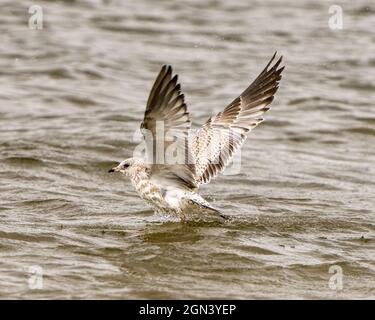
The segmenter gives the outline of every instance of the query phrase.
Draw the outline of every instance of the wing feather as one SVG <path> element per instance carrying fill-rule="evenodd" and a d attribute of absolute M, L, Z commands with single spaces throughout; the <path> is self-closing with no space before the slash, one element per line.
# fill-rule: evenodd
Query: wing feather
<path fill-rule="evenodd" d="M 278 86 L 284 67 L 279 68 L 282 58 L 281 56 L 273 66 L 272 64 L 276 56 L 276 52 L 266 66 L 258 76 L 243 93 L 231 102 L 224 110 L 208 120 L 198 131 L 192 142 L 192 150 L 194 151 L 197 185 L 207 183 L 225 169 L 227 165 L 232 159 L 234 154 L 242 145 L 246 139 L 246 134 L 263 121 L 262 115 L 270 109 L 269 105 L 271 104 L 278 89 Z"/>
<path fill-rule="evenodd" d="M 156 79 L 150 92 L 143 121 L 141 127 L 145 139 L 152 138 L 152 143 L 146 143 L 146 148 L 151 145 L 153 150 L 147 150 L 148 163 L 151 163 L 151 171 L 152 179 L 189 188 L 196 188 L 195 171 L 195 167 L 188 146 L 188 136 L 191 124 L 190 118 L 185 101 L 184 96 L 181 92 L 181 87 L 178 81 L 178 75 L 172 76 L 172 67 L 164 65 Z M 182 162 L 177 156 L 178 162 L 168 162 L 173 158 L 170 153 L 174 152 L 183 156 Z M 157 141 L 160 136 L 157 132 L 160 128 L 159 123 L 163 128 L 162 136 L 163 141 Z M 162 152 L 161 159 L 162 161 L 158 163 L 160 156 L 155 153 Z M 144 130 L 149 130 L 151 135 L 145 134 Z M 163 146 L 161 151 L 159 145 Z"/>

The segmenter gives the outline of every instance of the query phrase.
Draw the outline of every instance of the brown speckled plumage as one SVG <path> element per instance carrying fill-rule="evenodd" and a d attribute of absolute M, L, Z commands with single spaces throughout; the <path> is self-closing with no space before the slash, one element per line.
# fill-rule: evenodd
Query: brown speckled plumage
<path fill-rule="evenodd" d="M 141 126 L 146 141 L 151 137 L 152 148 L 145 159 L 132 158 L 125 160 L 109 171 L 119 171 L 130 177 L 132 183 L 139 195 L 158 212 L 171 214 L 184 219 L 190 212 L 203 211 L 218 214 L 218 210 L 213 207 L 197 193 L 199 185 L 206 183 L 223 171 L 232 158 L 234 154 L 242 145 L 246 139 L 247 133 L 263 121 L 262 115 L 267 112 L 277 90 L 284 67 L 279 68 L 282 57 L 272 66 L 276 53 L 271 60 L 250 86 L 221 112 L 210 118 L 206 122 L 197 132 L 195 136 L 191 137 L 190 132 L 191 121 L 177 76 L 172 76 L 172 68 L 168 66 L 163 66 L 151 90 L 147 104 L 143 122 Z M 182 154 L 184 161 L 176 163 L 167 161 L 168 153 L 172 145 L 178 154 Z M 160 143 L 159 130 L 159 123 L 163 123 L 161 163 L 157 151 Z M 173 145 L 175 141 L 169 137 L 176 138 L 179 143 Z"/>

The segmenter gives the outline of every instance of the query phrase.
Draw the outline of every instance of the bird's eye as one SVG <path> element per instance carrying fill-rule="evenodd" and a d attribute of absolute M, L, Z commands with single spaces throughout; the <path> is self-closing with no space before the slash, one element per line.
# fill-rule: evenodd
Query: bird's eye
<path fill-rule="evenodd" d="M 124 164 L 123 166 L 124 168 L 128 168 L 129 166 L 129 164 Z"/>

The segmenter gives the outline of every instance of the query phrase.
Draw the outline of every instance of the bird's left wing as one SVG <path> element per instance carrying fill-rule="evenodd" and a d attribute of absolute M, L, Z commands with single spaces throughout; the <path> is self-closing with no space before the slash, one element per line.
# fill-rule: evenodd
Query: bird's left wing
<path fill-rule="evenodd" d="M 279 84 L 284 67 L 279 67 L 283 57 L 281 57 L 272 65 L 276 56 L 276 52 L 267 65 L 263 70 L 244 92 L 230 103 L 223 111 L 212 117 L 198 130 L 196 135 L 192 142 L 192 149 L 194 153 L 196 169 L 197 183 L 198 185 L 207 183 L 225 169 L 227 165 L 232 159 L 236 151 L 241 147 L 247 136 L 247 133 L 263 121 L 262 115 L 270 109 L 269 106 L 273 100 Z"/>
<path fill-rule="evenodd" d="M 194 160 L 188 146 L 188 136 L 191 124 L 190 119 L 178 79 L 177 75 L 173 76 L 171 66 L 164 65 L 156 79 L 149 95 L 143 122 L 140 126 L 146 142 L 147 161 L 151 164 L 151 174 L 154 179 L 165 180 L 170 184 L 175 184 L 191 188 L 196 188 Z"/>

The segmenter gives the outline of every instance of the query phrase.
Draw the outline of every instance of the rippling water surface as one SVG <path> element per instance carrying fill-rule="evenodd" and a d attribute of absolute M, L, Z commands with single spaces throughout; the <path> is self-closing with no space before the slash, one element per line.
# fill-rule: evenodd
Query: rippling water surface
<path fill-rule="evenodd" d="M 343 30 L 328 29 L 330 1 L 183 1 L 98 1 L 37 1 L 43 7 L 44 23 L 42 31 L 28 29 L 30 1 L 1 1 L 0 94 L 0 298 L 355 298 L 374 298 L 375 254 L 375 32 L 375 7 L 372 1 L 336 1 L 343 9 Z M 183 224 L 160 219 L 140 200 L 123 176 L 107 175 L 108 168 L 115 162 L 130 156 L 136 144 L 132 135 L 141 122 L 149 89 L 162 64 L 169 63 L 179 75 L 195 125 L 201 124 L 211 115 L 221 110 L 254 79 L 276 49 L 284 58 L 285 72 L 271 112 L 267 114 L 265 123 L 252 132 L 243 149 L 241 174 L 222 176 L 200 190 L 203 195 L 233 219 L 229 223 L 201 222 Z M 343 273 L 343 290 L 332 290 L 329 284 L 331 266 Z M 32 266 L 40 267 L 43 273 L 43 289 L 32 289 Z"/>

